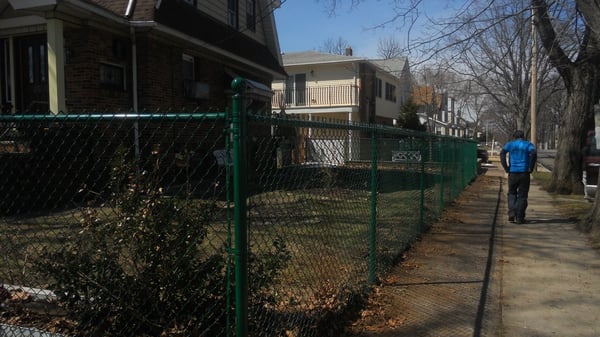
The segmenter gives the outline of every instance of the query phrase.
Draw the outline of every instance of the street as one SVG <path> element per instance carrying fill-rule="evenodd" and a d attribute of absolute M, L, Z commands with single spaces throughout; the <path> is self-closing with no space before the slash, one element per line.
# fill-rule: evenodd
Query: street
<path fill-rule="evenodd" d="M 538 150 L 538 164 L 540 165 L 549 171 L 552 171 L 554 166 L 554 161 L 556 154 L 556 150 L 554 149 L 552 150 Z"/>

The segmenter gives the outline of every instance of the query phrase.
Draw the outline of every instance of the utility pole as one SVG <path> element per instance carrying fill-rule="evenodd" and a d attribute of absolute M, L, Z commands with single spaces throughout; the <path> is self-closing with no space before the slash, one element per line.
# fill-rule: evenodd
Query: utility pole
<path fill-rule="evenodd" d="M 537 89 L 537 58 L 538 54 L 537 45 L 537 35 L 535 23 L 536 13 L 535 9 L 532 6 L 531 29 L 532 48 L 531 53 L 531 101 L 530 105 L 531 131 L 531 142 L 537 147 L 536 130 L 536 111 Z"/>

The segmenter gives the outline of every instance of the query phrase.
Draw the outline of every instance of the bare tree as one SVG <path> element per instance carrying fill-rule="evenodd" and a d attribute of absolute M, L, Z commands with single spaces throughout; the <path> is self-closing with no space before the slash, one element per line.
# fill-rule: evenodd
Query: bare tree
<path fill-rule="evenodd" d="M 404 49 L 401 44 L 398 40 L 392 37 L 382 38 L 378 40 L 377 54 L 380 58 L 385 59 L 389 59 L 403 56 Z"/>
<path fill-rule="evenodd" d="M 600 96 L 599 88 L 600 80 L 600 49 L 599 40 L 600 32 L 595 31 L 585 22 L 596 22 L 600 12 L 600 8 L 597 2 L 594 6 L 588 5 L 585 12 L 579 11 L 569 3 L 555 3 L 551 4 L 546 1 L 532 0 L 532 6 L 535 17 L 534 21 L 539 32 L 541 43 L 548 54 L 550 61 L 560 75 L 567 89 L 566 102 L 566 108 L 561 119 L 556 160 L 552 174 L 551 189 L 561 193 L 570 193 L 574 191 L 581 191 L 574 186 L 581 186 L 582 156 L 581 150 L 585 137 L 586 132 L 593 124 L 593 106 Z M 569 38 L 566 42 L 577 42 L 577 49 L 573 50 L 569 44 L 565 44 L 565 37 Z"/>
<path fill-rule="evenodd" d="M 578 0 L 525 0 L 518 2 L 505 3 L 505 9 L 518 5 L 522 10 L 513 14 L 498 12 L 499 16 L 488 15 L 490 8 L 498 8 L 501 1 L 495 0 L 481 0 L 483 1 L 462 2 L 464 6 L 445 20 L 435 20 L 439 25 L 438 34 L 413 43 L 409 43 L 410 48 L 427 47 L 431 58 L 446 54 L 448 63 L 459 62 L 456 47 L 470 48 L 471 42 L 481 38 L 484 34 L 514 15 L 532 19 L 531 14 L 543 51 L 564 85 L 566 106 L 560 118 L 556 160 L 552 175 L 551 190 L 561 193 L 573 193 L 581 190 L 582 155 L 581 150 L 585 137 L 585 131 L 593 125 L 593 106 L 600 97 L 600 5 L 598 1 Z M 499 104 L 517 109 L 516 126 L 526 126 L 526 100 L 514 101 L 514 97 L 498 97 L 504 99 L 496 100 Z M 596 197 L 590 221 L 592 227 L 600 226 L 600 198 Z M 403 4 L 408 9 L 421 0 L 393 0 L 394 7 L 398 8 Z M 517 94 L 527 91 L 526 81 L 519 77 L 520 84 L 513 85 Z M 522 60 L 511 60 L 515 66 L 521 67 L 523 75 L 527 73 L 525 66 L 526 59 Z M 478 29 L 468 29 L 469 34 L 460 34 L 476 22 Z M 520 28 L 524 31 L 532 27 L 524 21 Z M 319 0 L 335 4 L 342 0 Z M 508 58 L 516 54 L 511 51 L 504 55 Z M 361 0 L 347 0 L 353 4 Z M 418 10 L 409 11 L 418 16 Z M 400 20 L 399 24 L 406 24 Z"/>
<path fill-rule="evenodd" d="M 493 121 L 496 127 L 505 135 L 509 135 L 516 129 L 529 130 L 531 126 L 530 105 L 530 90 L 532 78 L 531 25 L 529 18 L 528 4 L 524 1 L 520 3 L 514 1 L 498 0 L 492 5 L 484 8 L 473 7 L 472 11 L 482 11 L 476 20 L 461 22 L 463 28 L 460 34 L 456 34 L 449 43 L 455 42 L 449 50 L 453 52 L 452 68 L 470 81 L 474 83 L 479 95 L 484 95 L 490 98 L 487 102 L 489 115 L 485 118 Z M 537 111 L 544 112 L 548 110 L 545 106 L 551 97 L 562 89 L 555 72 L 545 56 L 541 54 L 536 65 L 538 94 L 540 98 L 536 103 Z"/>
<path fill-rule="evenodd" d="M 332 54 L 341 55 L 345 55 L 346 51 L 346 48 L 350 47 L 349 46 L 349 45 L 348 41 L 347 41 L 341 37 L 336 38 L 338 39 L 330 38 L 329 38 L 325 41 L 324 42 L 320 48 L 319 46 L 319 51 Z"/>

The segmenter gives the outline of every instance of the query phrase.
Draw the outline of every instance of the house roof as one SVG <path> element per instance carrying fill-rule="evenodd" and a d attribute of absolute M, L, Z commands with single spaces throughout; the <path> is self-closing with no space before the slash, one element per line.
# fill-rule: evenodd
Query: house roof
<path fill-rule="evenodd" d="M 283 63 L 285 66 L 302 65 L 318 64 L 331 63 L 354 62 L 359 62 L 366 61 L 366 59 L 361 57 L 349 56 L 324 53 L 313 51 L 304 51 L 298 52 L 286 53 L 282 54 Z"/>
<path fill-rule="evenodd" d="M 391 73 L 400 78 L 407 69 L 408 61 L 407 57 L 396 57 L 398 58 L 382 59 L 372 59 L 368 61 L 385 71 Z"/>
<path fill-rule="evenodd" d="M 339 55 L 312 51 L 302 51 L 282 54 L 282 57 L 284 66 L 290 66 L 337 63 L 350 62 L 362 62 L 371 64 L 385 72 L 390 74 L 398 78 L 402 78 L 407 69 L 408 64 L 408 60 L 406 57 L 387 59 L 369 59 L 361 57 L 343 55 Z"/>
<path fill-rule="evenodd" d="M 0 0 L 0 5 L 9 2 L 16 8 L 28 10 L 28 12 L 54 10 L 68 10 L 89 19 L 95 14 L 103 23 L 107 19 L 118 24 L 127 24 L 137 27 L 141 22 L 144 27 L 156 25 L 156 31 L 168 35 L 181 34 L 180 39 L 194 44 L 193 40 L 185 37 L 191 37 L 198 40 L 197 44 L 217 52 L 222 51 L 227 55 L 233 56 L 241 62 L 246 61 L 257 65 L 278 77 L 286 77 L 285 71 L 280 63 L 279 47 L 267 36 L 267 45 L 262 44 L 241 32 L 232 28 L 225 24 L 200 11 L 191 10 L 190 6 L 174 0 L 30 0 L 24 3 L 19 0 Z"/>
<path fill-rule="evenodd" d="M 163 1 L 159 9 L 155 12 L 155 16 L 154 20 L 159 23 L 184 32 L 198 39 L 225 50 L 233 54 L 241 56 L 255 63 L 264 65 L 273 71 L 285 75 L 285 71 L 276 56 L 267 47 L 248 37 L 242 33 L 219 21 L 201 12 L 190 11 L 188 6 L 182 5 L 178 2 L 174 1 Z"/>

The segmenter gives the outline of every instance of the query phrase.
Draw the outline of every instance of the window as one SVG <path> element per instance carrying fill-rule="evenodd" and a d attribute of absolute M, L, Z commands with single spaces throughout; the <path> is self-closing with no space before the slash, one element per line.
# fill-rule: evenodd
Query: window
<path fill-rule="evenodd" d="M 382 80 L 378 78 L 376 78 L 376 97 L 382 98 Z"/>
<path fill-rule="evenodd" d="M 9 42 L 7 39 L 3 39 L 1 43 L 1 47 L 0 64 L 2 68 L 0 72 L 2 74 L 2 78 L 0 80 L 0 87 L 2 90 L 2 105 L 8 106 L 9 105 L 4 103 L 11 103 L 11 83 L 10 79 L 11 73 L 10 61 L 9 50 Z"/>
<path fill-rule="evenodd" d="M 47 66 L 46 45 L 40 45 L 38 46 L 28 46 L 27 51 L 27 75 L 28 83 L 31 84 L 39 82 L 46 83 L 47 81 L 46 75 L 47 71 Z"/>
<path fill-rule="evenodd" d="M 184 93 L 184 97 L 190 97 L 193 85 L 195 78 L 195 65 L 193 56 L 188 55 L 183 53 L 182 58 L 182 74 Z"/>
<path fill-rule="evenodd" d="M 194 80 L 194 57 L 186 54 L 182 54 L 182 63 L 183 79 L 186 80 Z"/>
<path fill-rule="evenodd" d="M 386 81 L 385 88 L 385 99 L 391 101 L 396 102 L 396 86 L 388 83 Z"/>
<path fill-rule="evenodd" d="M 256 29 L 256 1 L 254 0 L 247 0 L 246 3 L 246 25 L 248 29 L 254 32 Z"/>
<path fill-rule="evenodd" d="M 125 80 L 124 67 L 121 65 L 112 64 L 104 63 L 100 63 L 99 69 L 100 73 L 100 83 L 105 87 L 114 89 L 119 90 L 125 90 Z"/>
<path fill-rule="evenodd" d="M 183 2 L 190 5 L 195 6 L 195 0 L 183 0 Z"/>
<path fill-rule="evenodd" d="M 182 54 L 182 68 L 183 90 L 183 94 L 185 98 L 196 100 L 208 99 L 209 95 L 210 89 L 208 82 L 199 81 L 197 75 L 199 71 L 196 67 L 195 57 L 186 54 Z"/>
<path fill-rule="evenodd" d="M 228 24 L 232 27 L 236 29 L 238 29 L 238 0 L 228 0 L 228 5 L 227 16 Z"/>

